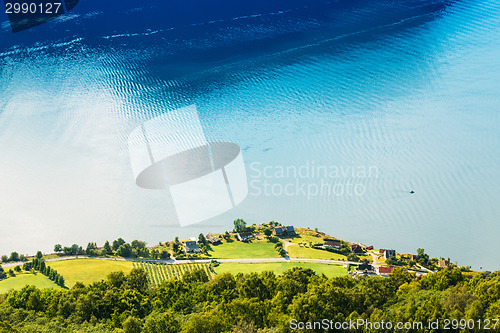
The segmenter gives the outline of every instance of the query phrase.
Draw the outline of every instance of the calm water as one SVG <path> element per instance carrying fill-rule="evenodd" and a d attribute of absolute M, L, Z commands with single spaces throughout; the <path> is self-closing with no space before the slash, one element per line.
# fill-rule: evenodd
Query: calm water
<path fill-rule="evenodd" d="M 156 1 L 145 7 L 127 1 L 118 9 L 89 0 L 75 8 L 73 14 L 27 32 L 12 34 L 4 17 L 0 30 L 0 169 L 2 176 L 0 195 L 0 253 L 50 251 L 53 244 L 101 242 L 118 237 L 144 239 L 151 244 L 210 231 L 228 230 L 237 216 L 256 223 L 274 220 L 290 225 L 316 227 L 340 238 L 413 253 L 420 246 L 433 256 L 442 256 L 475 268 L 500 269 L 495 240 L 500 231 L 500 210 L 496 193 L 500 186 L 500 65 L 500 3 L 493 1 L 408 1 L 398 7 L 385 1 L 347 5 L 342 2 L 284 2 L 253 8 L 234 8 L 202 14 L 183 10 L 184 18 L 178 18 Z M 208 139 L 237 142 L 243 149 L 250 189 L 249 197 L 237 208 L 198 225 L 180 228 L 168 191 L 143 190 L 135 185 L 128 157 L 127 136 L 136 126 L 164 111 L 196 103 Z"/>

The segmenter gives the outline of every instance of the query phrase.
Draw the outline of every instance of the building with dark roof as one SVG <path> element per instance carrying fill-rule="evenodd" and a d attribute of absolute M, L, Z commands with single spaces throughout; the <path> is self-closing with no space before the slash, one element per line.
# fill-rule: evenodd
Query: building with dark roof
<path fill-rule="evenodd" d="M 375 270 L 373 266 L 365 262 L 357 266 L 356 270 L 356 274 L 360 275 L 369 276 L 376 276 Z"/>
<path fill-rule="evenodd" d="M 341 241 L 337 240 L 326 240 L 323 246 L 325 248 L 340 249 L 342 245 Z"/>
<path fill-rule="evenodd" d="M 273 234 L 277 236 L 295 236 L 296 234 L 296 233 L 293 226 L 283 226 L 281 227 L 275 227 L 273 230 Z"/>
<path fill-rule="evenodd" d="M 357 244 L 352 244 L 351 247 L 352 252 L 355 253 L 364 253 L 364 252 L 361 246 Z"/>
<path fill-rule="evenodd" d="M 242 241 L 242 242 L 254 237 L 252 233 L 253 232 L 239 232 L 237 236 L 238 240 Z"/>
<path fill-rule="evenodd" d="M 384 255 L 384 259 L 386 259 L 386 260 L 391 257 L 396 257 L 396 252 L 395 250 L 391 250 L 387 249 L 386 251 L 385 249 Z"/>
<path fill-rule="evenodd" d="M 220 238 L 217 237 L 217 236 L 210 234 L 209 233 L 206 237 L 207 241 L 211 244 L 214 245 L 220 244 L 222 243 L 220 239 Z"/>
<path fill-rule="evenodd" d="M 184 245 L 184 250 L 186 254 L 191 253 L 199 253 L 201 252 L 199 247 L 197 243 L 194 241 L 186 241 L 186 243 Z"/>

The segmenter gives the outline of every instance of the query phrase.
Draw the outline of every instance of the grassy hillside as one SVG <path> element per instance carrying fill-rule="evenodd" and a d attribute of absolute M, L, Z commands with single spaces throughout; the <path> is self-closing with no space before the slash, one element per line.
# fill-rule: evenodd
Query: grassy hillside
<path fill-rule="evenodd" d="M 234 241 L 230 242 L 224 241 L 224 243 L 219 245 L 212 245 L 208 253 L 211 258 L 231 259 L 263 258 L 275 258 L 280 257 L 274 247 L 276 245 L 266 240 L 259 240 L 255 239 L 250 242 L 246 243 L 238 241 Z"/>
<path fill-rule="evenodd" d="M 291 245 L 287 249 L 290 257 L 295 258 L 307 258 L 326 259 L 343 260 L 347 260 L 347 257 L 343 255 L 323 250 L 315 249 L 302 246 L 298 245 Z"/>
<path fill-rule="evenodd" d="M 23 274 L 18 274 L 14 277 L 10 277 L 4 280 L 0 281 L 0 294 L 6 293 L 12 289 L 17 290 L 22 288 L 26 285 L 33 285 L 40 289 L 45 288 L 54 288 L 59 289 L 61 288 L 47 277 L 40 273 L 35 274 L 29 273 L 21 273 Z"/>
<path fill-rule="evenodd" d="M 106 278 L 108 274 L 114 271 L 123 271 L 127 273 L 131 271 L 133 267 L 133 263 L 129 261 L 100 260 L 96 259 L 71 259 L 73 260 L 68 260 L 53 262 L 49 262 L 48 265 L 54 269 L 56 269 L 65 279 L 66 286 L 71 287 L 78 281 L 88 284 L 99 281 Z"/>
<path fill-rule="evenodd" d="M 319 275 L 324 274 L 328 277 L 342 276 L 347 274 L 347 269 L 339 265 L 322 264 L 314 263 L 296 263 L 285 262 L 281 263 L 222 263 L 214 269 L 217 274 L 225 273 L 228 272 L 234 274 L 243 273 L 245 274 L 254 272 L 259 273 L 265 271 L 272 271 L 277 274 L 281 274 L 287 270 L 291 269 L 293 267 L 309 268 L 315 271 Z"/>

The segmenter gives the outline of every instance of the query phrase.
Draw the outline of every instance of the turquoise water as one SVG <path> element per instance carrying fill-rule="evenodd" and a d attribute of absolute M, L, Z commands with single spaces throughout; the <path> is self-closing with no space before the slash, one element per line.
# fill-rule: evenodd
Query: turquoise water
<path fill-rule="evenodd" d="M 303 34 L 299 39 L 272 50 L 234 55 L 222 62 L 180 63 L 158 57 L 163 47 L 149 45 L 146 35 L 117 37 L 116 51 L 90 43 L 78 36 L 53 43 L 47 52 L 47 44 L 5 48 L 0 64 L 0 169 L 3 176 L 0 204 L 2 229 L 15 231 L 0 234 L 0 254 L 16 250 L 29 253 L 39 249 L 50 251 L 53 243 L 83 243 L 118 238 L 147 240 L 150 244 L 209 231 L 222 231 L 231 228 L 233 219 L 240 217 L 253 224 L 273 220 L 297 226 L 308 226 L 351 241 L 413 253 L 421 246 L 433 256 L 449 257 L 460 264 L 499 270 L 500 266 L 496 250 L 500 213 L 496 192 L 500 185 L 500 127 L 500 4 L 493 1 L 461 1 L 437 11 L 430 11 L 340 34 L 327 25 Z M 143 190 L 134 184 L 126 144 L 128 134 L 139 124 L 164 111 L 196 103 L 208 139 L 236 142 L 243 148 L 250 188 L 249 197 L 235 209 L 195 226 L 179 228 L 168 191 Z M 144 49 L 137 48 L 137 38 L 144 39 Z M 275 190 L 265 195 L 266 184 Z M 357 193 L 347 193 L 357 185 Z M 297 177 L 300 168 L 308 170 Z"/>

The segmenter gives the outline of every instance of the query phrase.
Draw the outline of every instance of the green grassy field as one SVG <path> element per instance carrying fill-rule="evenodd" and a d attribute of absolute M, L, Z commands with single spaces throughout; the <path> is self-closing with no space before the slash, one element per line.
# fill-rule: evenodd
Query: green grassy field
<path fill-rule="evenodd" d="M 173 278 L 181 278 L 183 274 L 187 271 L 192 271 L 195 269 L 203 269 L 211 279 L 215 275 L 210 269 L 210 263 L 180 264 L 160 264 L 141 262 L 134 262 L 133 265 L 134 267 L 143 268 L 148 274 L 151 283 L 158 285 L 163 281 Z"/>
<path fill-rule="evenodd" d="M 323 244 L 324 242 L 324 240 L 322 238 L 314 236 L 301 234 L 292 238 L 284 238 L 293 243 L 302 243 L 307 244 L 312 243 L 314 244 L 319 243 Z"/>
<path fill-rule="evenodd" d="M 54 288 L 59 289 L 61 288 L 47 277 L 40 273 L 35 274 L 27 273 L 21 273 L 23 274 L 18 274 L 14 277 L 10 277 L 4 280 L 0 281 L 0 294 L 6 293 L 10 290 L 13 289 L 17 290 L 22 288 L 27 285 L 33 285 L 40 289 L 45 288 Z"/>
<path fill-rule="evenodd" d="M 65 279 L 65 285 L 71 287 L 78 281 L 88 284 L 99 281 L 106 278 L 109 273 L 116 271 L 123 271 L 127 273 L 131 271 L 133 267 L 133 263 L 129 261 L 101 260 L 95 259 L 74 259 L 68 260 L 47 263 L 50 267 L 57 270 Z"/>
<path fill-rule="evenodd" d="M 219 245 L 212 245 L 209 254 L 210 258 L 238 259 L 239 258 L 245 259 L 252 258 L 275 258 L 279 257 L 278 253 L 274 248 L 275 244 L 267 241 L 268 240 L 254 240 L 250 243 L 246 243 L 238 241 L 228 242 L 224 241 L 224 243 Z"/>
<path fill-rule="evenodd" d="M 303 228 L 296 228 L 297 236 L 291 237 L 282 237 L 293 243 L 303 243 L 307 244 L 312 243 L 314 244 L 319 243 L 324 243 L 324 239 L 321 236 L 321 235 L 312 230 Z"/>
<path fill-rule="evenodd" d="M 234 274 L 243 273 L 245 274 L 255 272 L 259 273 L 263 271 L 272 271 L 277 274 L 281 274 L 287 270 L 291 269 L 293 267 L 309 268 L 313 270 L 319 275 L 324 273 L 327 277 L 342 276 L 347 275 L 347 269 L 339 265 L 335 265 L 316 263 L 296 263 L 284 262 L 282 263 L 222 263 L 217 267 L 213 268 L 217 274 L 228 272 Z"/>
<path fill-rule="evenodd" d="M 323 250 L 308 248 L 303 246 L 295 245 L 291 245 L 287 248 L 290 258 L 305 258 L 324 259 L 347 260 L 347 257 L 343 255 Z"/>

